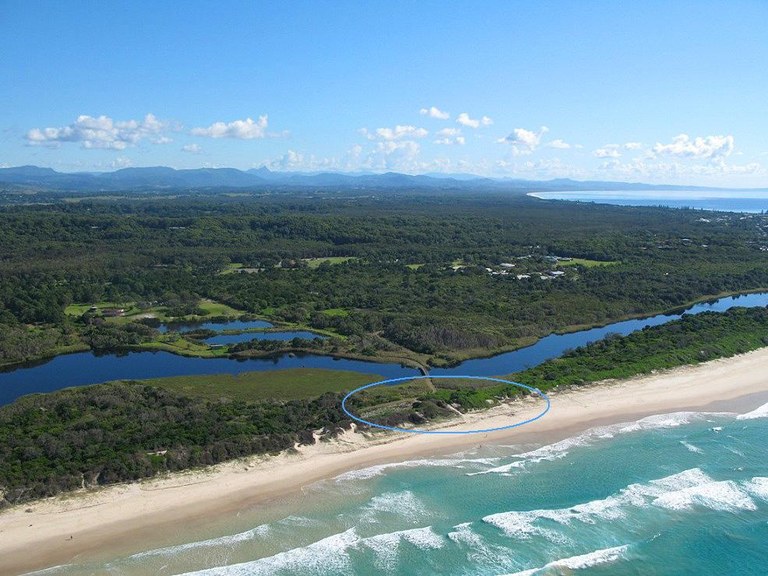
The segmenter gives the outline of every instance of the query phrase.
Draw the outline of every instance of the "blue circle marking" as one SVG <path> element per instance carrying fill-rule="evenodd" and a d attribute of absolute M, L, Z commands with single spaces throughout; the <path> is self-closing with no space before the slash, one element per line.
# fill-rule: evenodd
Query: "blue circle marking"
<path fill-rule="evenodd" d="M 420 434 L 473 434 L 486 433 L 507 430 L 529 424 L 543 417 L 551 408 L 550 398 L 545 393 L 538 389 L 521 383 L 492 377 L 461 375 L 450 375 L 436 376 L 424 375 L 422 376 L 414 376 L 394 378 L 368 384 L 357 388 L 348 393 L 341 402 L 342 409 L 346 415 L 356 421 L 373 427 L 395 431 Z M 346 407 L 347 400 L 358 392 L 381 385 L 392 386 L 405 381 L 424 379 L 466 379 L 490 381 L 502 383 L 525 389 L 537 395 L 546 401 L 546 405 L 541 413 L 531 418 L 505 426 L 483 429 L 459 431 L 451 430 L 435 430 L 409 429 L 393 426 L 389 426 L 368 421 L 353 414 Z"/>

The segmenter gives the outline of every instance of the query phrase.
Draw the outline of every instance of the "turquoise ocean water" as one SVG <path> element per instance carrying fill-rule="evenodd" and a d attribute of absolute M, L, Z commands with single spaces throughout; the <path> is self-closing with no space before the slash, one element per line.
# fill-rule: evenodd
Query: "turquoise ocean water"
<path fill-rule="evenodd" d="M 768 575 L 768 404 L 745 413 L 675 413 L 594 429 L 547 446 L 515 445 L 486 446 L 454 456 L 389 464 L 358 470 L 309 486 L 296 498 L 241 511 L 195 532 L 158 535 L 158 547 L 86 564 L 63 566 L 41 572 L 46 574 L 343 575 L 492 575 L 521 574 L 668 575 L 689 574 Z"/>

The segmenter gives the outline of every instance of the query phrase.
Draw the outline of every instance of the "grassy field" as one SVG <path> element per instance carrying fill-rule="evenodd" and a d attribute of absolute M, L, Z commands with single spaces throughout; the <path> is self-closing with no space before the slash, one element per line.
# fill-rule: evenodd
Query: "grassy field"
<path fill-rule="evenodd" d="M 323 310 L 323 314 L 329 316 L 339 316 L 344 317 L 349 315 L 348 311 L 342 308 L 333 308 L 329 309 Z"/>
<path fill-rule="evenodd" d="M 149 316 L 156 318 L 161 321 L 193 321 L 200 320 L 210 317 L 226 317 L 235 318 L 240 316 L 244 313 L 225 304 L 206 299 L 199 300 L 198 306 L 204 311 L 204 315 L 200 316 L 193 315 L 182 317 L 171 317 L 166 314 L 167 310 L 165 306 L 158 306 L 139 308 L 135 302 L 115 302 L 77 303 L 68 305 L 65 309 L 65 314 L 72 316 L 80 316 L 89 311 L 91 307 L 96 307 L 100 313 L 105 309 L 116 308 L 121 308 L 125 310 L 124 316 L 109 318 L 109 321 L 129 321 L 140 315 Z"/>
<path fill-rule="evenodd" d="M 77 303 L 68 305 L 65 309 L 65 314 L 72 316 L 80 316 L 89 311 L 91 307 L 95 306 L 99 311 L 103 311 L 104 309 L 117 308 L 123 308 L 130 312 L 135 303 L 120 303 L 103 301 L 105 302 L 89 303 Z"/>
<path fill-rule="evenodd" d="M 205 311 L 207 316 L 219 316 L 238 317 L 244 313 L 235 309 L 225 304 L 204 299 L 199 302 L 199 307 Z"/>
<path fill-rule="evenodd" d="M 221 374 L 215 375 L 195 375 L 143 380 L 142 383 L 165 388 L 190 396 L 214 399 L 227 398 L 235 400 L 252 401 L 268 399 L 292 400 L 317 397 L 326 392 L 337 392 L 348 391 L 368 383 L 383 380 L 382 376 L 346 371 L 301 368 L 263 372 L 245 372 L 238 375 Z"/>
<path fill-rule="evenodd" d="M 343 263 L 352 260 L 357 260 L 353 257 L 320 257 L 318 258 L 311 258 L 303 259 L 307 264 L 310 268 L 316 268 L 325 263 L 332 265 Z"/>

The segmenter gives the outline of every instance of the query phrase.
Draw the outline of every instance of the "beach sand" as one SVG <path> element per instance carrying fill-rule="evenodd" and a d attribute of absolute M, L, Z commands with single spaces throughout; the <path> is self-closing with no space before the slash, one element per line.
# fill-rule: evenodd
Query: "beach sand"
<path fill-rule="evenodd" d="M 548 443 L 574 435 L 595 426 L 635 420 L 649 415 L 682 411 L 747 411 L 768 402 L 768 347 L 748 354 L 618 382 L 608 382 L 551 394 L 552 409 L 544 418 L 526 426 L 493 433 L 470 435 L 431 435 L 379 432 L 371 434 L 348 432 L 337 439 L 272 457 L 255 457 L 227 463 L 206 470 L 182 473 L 138 483 L 75 493 L 21 505 L 0 513 L 0 574 L 17 574 L 112 552 L 129 553 L 139 551 L 165 530 L 182 525 L 192 526 L 301 491 L 304 486 L 348 471 L 373 465 L 456 452 L 482 444 L 508 443 Z M 452 421 L 449 430 L 501 427 L 533 417 L 544 407 L 542 399 L 529 398 Z"/>

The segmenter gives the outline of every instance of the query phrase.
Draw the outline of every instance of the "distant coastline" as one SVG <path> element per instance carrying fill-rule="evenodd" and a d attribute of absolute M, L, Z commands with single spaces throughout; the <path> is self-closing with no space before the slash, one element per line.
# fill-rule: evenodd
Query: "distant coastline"
<path fill-rule="evenodd" d="M 685 190 L 634 190 L 556 191 L 529 192 L 528 196 L 544 200 L 561 200 L 627 206 L 662 206 L 672 208 L 688 208 L 700 210 L 745 213 L 760 213 L 768 210 L 768 190 L 703 190 L 699 189 Z"/>

